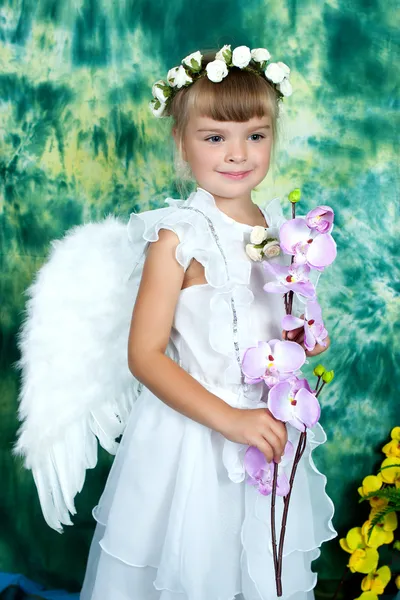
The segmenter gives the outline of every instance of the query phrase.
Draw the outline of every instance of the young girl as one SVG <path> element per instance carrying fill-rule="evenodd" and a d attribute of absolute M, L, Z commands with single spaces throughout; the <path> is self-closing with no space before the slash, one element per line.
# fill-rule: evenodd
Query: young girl
<path fill-rule="evenodd" d="M 169 201 L 169 207 L 130 216 L 129 233 L 134 244 L 138 235 L 150 242 L 131 322 L 128 350 L 129 368 L 144 387 L 133 409 L 103 495 L 93 514 L 98 523 L 92 546 L 81 600 L 271 600 L 276 597 L 269 517 L 271 500 L 244 483 L 243 453 L 248 444 L 258 447 L 269 460 L 280 461 L 288 437 L 295 441 L 296 432 L 274 419 L 266 408 L 266 385 L 244 385 L 240 367 L 243 351 L 258 341 L 281 337 L 280 322 L 284 313 L 282 297 L 262 291 L 267 278 L 259 262 L 251 262 L 244 251 L 251 230 L 255 225 L 276 228 L 284 221 L 277 201 L 260 209 L 251 201 L 251 191 L 266 177 L 276 137 L 279 101 L 282 97 L 279 87 L 258 72 L 231 66 L 221 81 L 213 81 L 206 75 L 211 73 L 216 54 L 200 57 L 196 52 L 183 62 L 183 66 L 193 60 L 200 66 L 196 80 L 174 88 L 175 95 L 157 108 L 173 118 L 173 135 L 182 160 L 187 163 L 198 187 L 186 201 Z M 309 448 L 301 462 L 291 502 L 283 566 L 283 598 L 310 599 L 316 579 L 310 563 L 318 556 L 321 543 L 335 535 L 331 524 L 332 504 L 324 492 L 325 478 L 315 469 L 309 450 L 326 440 L 319 424 L 309 436 Z M 170 78 L 188 75 L 180 69 L 170 72 Z M 314 355 L 325 349 L 317 345 Z"/>
<path fill-rule="evenodd" d="M 127 233 L 134 249 L 144 248 L 142 275 L 131 321 L 128 346 L 129 368 L 142 387 L 134 405 L 103 494 L 93 513 L 97 523 L 80 600 L 274 600 L 276 596 L 270 525 L 270 496 L 263 496 L 253 487 L 245 484 L 244 453 L 249 445 L 259 448 L 269 461 L 280 462 L 288 438 L 296 445 L 299 431 L 275 419 L 268 410 L 266 384 L 245 385 L 240 365 L 246 348 L 282 336 L 280 323 L 284 312 L 282 296 L 262 290 L 269 278 L 259 262 L 251 261 L 244 250 L 254 225 L 277 231 L 285 220 L 277 199 L 260 208 L 251 201 L 251 192 L 267 176 L 272 150 L 276 144 L 280 101 L 291 93 L 288 67 L 282 63 L 270 63 L 268 50 L 224 47 L 216 54 L 193 53 L 168 73 L 168 84 L 159 81 L 153 88 L 153 113 L 173 118 L 173 134 L 180 158 L 187 165 L 198 187 L 186 200 L 166 200 L 168 207 L 131 215 Z M 283 598 L 298 600 L 312 599 L 317 576 L 311 570 L 311 562 L 318 557 L 320 544 L 336 535 L 331 523 L 333 505 L 325 493 L 325 477 L 315 468 L 310 451 L 326 439 L 320 424 L 309 431 L 306 451 L 299 465 L 291 500 L 282 568 Z M 277 518 L 280 523 L 282 500 L 277 498 Z M 291 336 L 302 343 L 298 330 Z M 325 350 L 317 345 L 312 355 Z M 275 261 L 288 260 L 280 255 Z"/>

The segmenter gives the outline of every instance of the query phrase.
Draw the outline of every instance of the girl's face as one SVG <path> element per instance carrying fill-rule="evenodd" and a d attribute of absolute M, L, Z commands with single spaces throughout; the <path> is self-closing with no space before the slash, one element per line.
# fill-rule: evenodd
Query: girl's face
<path fill-rule="evenodd" d="M 246 122 L 224 122 L 216 121 L 208 117 L 191 115 L 187 125 L 182 142 L 182 158 L 188 162 L 198 185 L 206 190 L 216 198 L 226 198 L 247 200 L 251 198 L 251 192 L 265 177 L 268 172 L 273 141 L 272 134 L 271 119 L 267 115 L 261 118 L 255 117 Z"/>

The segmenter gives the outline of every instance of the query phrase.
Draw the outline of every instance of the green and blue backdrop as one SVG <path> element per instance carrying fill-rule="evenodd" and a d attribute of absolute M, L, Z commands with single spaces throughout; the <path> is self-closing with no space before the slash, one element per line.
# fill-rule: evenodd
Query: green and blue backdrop
<path fill-rule="evenodd" d="M 341 535 L 360 522 L 357 490 L 360 480 L 378 464 L 381 448 L 393 426 L 399 425 L 398 394 L 400 367 L 394 358 L 399 349 L 398 263 L 396 259 L 399 164 L 397 159 L 399 58 L 399 4 L 382 0 L 229 0 L 176 0 L 172 2 L 131 0 L 0 0 L 0 238 L 1 242 L 0 451 L 0 571 L 20 572 L 49 586 L 62 586 L 74 592 L 80 588 L 94 523 L 90 513 L 104 486 L 111 458 L 102 453 L 99 466 L 88 474 L 86 485 L 78 500 L 78 517 L 62 536 L 49 529 L 43 521 L 32 478 L 10 454 L 17 427 L 18 374 L 12 366 L 18 358 L 16 339 L 25 300 L 23 293 L 48 254 L 50 240 L 61 237 L 70 226 L 114 214 L 127 218 L 130 212 L 161 206 L 166 195 L 177 196 L 169 128 L 165 121 L 153 118 L 148 108 L 152 84 L 190 52 L 229 44 L 268 48 L 274 59 L 286 62 L 292 69 L 293 96 L 285 101 L 286 128 L 278 161 L 254 197 L 257 203 L 279 195 L 284 203 L 288 191 L 299 186 L 303 191 L 302 212 L 318 204 L 330 204 L 336 212 L 335 236 L 339 251 L 337 261 L 321 279 L 319 295 L 333 343 L 322 359 L 337 375 L 322 399 L 322 421 L 329 441 L 314 454 L 318 466 L 328 477 L 327 489 L 336 506 L 335 525 Z M 322 589 L 325 581 L 339 579 L 347 558 L 334 540 L 324 545 L 321 558 L 315 563 Z"/>

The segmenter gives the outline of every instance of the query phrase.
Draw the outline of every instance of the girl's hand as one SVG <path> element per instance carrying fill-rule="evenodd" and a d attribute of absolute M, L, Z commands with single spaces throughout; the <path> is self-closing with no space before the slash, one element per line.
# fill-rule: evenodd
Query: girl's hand
<path fill-rule="evenodd" d="M 285 340 L 294 341 L 302 346 L 305 350 L 306 356 L 310 357 L 318 355 L 322 353 L 328 349 L 330 345 L 330 339 L 328 335 L 325 339 L 326 346 L 322 346 L 321 344 L 316 344 L 313 350 L 311 351 L 306 350 L 304 346 L 304 329 L 305 328 L 301 327 L 290 331 L 283 330 L 282 334 L 282 338 Z M 302 314 L 300 318 L 305 318 Z"/>
<path fill-rule="evenodd" d="M 281 460 L 287 440 L 287 431 L 284 423 L 275 419 L 268 409 L 243 409 L 233 408 L 227 423 L 220 432 L 231 441 L 251 446 L 257 447 L 265 456 L 268 462 L 274 461 L 278 463 Z"/>

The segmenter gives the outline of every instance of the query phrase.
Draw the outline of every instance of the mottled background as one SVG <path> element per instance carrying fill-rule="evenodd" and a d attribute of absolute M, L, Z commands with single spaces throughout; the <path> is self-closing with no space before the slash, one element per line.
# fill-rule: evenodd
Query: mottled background
<path fill-rule="evenodd" d="M 88 474 L 87 485 L 79 498 L 76 525 L 61 536 L 44 525 L 31 476 L 9 454 L 15 437 L 18 379 L 12 365 L 17 359 L 16 337 L 24 304 L 23 292 L 48 253 L 50 240 L 60 236 L 72 225 L 113 213 L 126 217 L 132 210 L 160 206 L 165 196 L 176 193 L 168 125 L 153 118 L 147 108 L 151 84 L 189 52 L 229 44 L 267 47 L 275 58 L 291 65 L 295 93 L 286 103 L 286 132 L 276 165 L 254 198 L 258 203 L 301 186 L 304 196 L 303 211 L 319 203 L 329 203 L 336 211 L 335 237 L 339 248 L 339 259 L 321 280 L 320 296 L 333 342 L 324 362 L 338 374 L 324 398 L 322 421 L 330 440 L 317 451 L 316 462 L 328 477 L 328 490 L 336 505 L 335 525 L 341 533 L 360 520 L 356 489 L 360 479 L 374 468 L 391 427 L 400 424 L 396 388 L 400 371 L 395 355 L 399 348 L 396 245 L 398 236 L 396 208 L 399 177 L 395 143 L 398 130 L 399 4 L 382 0 L 245 0 L 175 0 L 163 3 L 144 0 L 0 0 L 0 161 L 1 323 L 0 570 L 21 572 L 50 586 L 64 586 L 72 591 L 79 589 L 93 527 L 90 511 L 103 487 L 110 461 L 103 453 L 99 467 Z M 315 565 L 320 577 L 319 590 L 322 595 L 327 581 L 340 578 L 346 559 L 335 540 L 323 546 L 322 556 Z"/>

